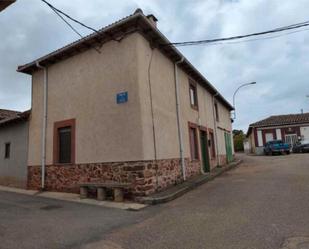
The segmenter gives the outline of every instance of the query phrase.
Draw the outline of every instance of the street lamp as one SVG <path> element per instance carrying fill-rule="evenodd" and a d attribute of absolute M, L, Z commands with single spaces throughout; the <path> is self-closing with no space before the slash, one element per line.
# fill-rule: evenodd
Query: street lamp
<path fill-rule="evenodd" d="M 256 82 L 249 82 L 251 83 L 246 83 L 239 86 L 236 90 L 233 95 L 233 102 L 234 114 L 234 119 L 233 117 L 234 121 L 236 118 L 236 114 L 235 101 L 235 97 L 236 93 L 240 90 L 240 88 L 247 86 L 256 84 Z"/>

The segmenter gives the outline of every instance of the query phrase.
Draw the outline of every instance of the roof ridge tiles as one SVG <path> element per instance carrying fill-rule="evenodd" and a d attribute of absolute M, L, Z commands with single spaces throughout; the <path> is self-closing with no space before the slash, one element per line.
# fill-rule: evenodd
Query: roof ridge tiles
<path fill-rule="evenodd" d="M 270 126 L 274 126 L 290 124 L 306 123 L 309 122 L 309 113 L 295 113 L 293 114 L 273 115 L 261 120 L 254 123 L 250 124 L 251 127 L 257 127 Z"/>

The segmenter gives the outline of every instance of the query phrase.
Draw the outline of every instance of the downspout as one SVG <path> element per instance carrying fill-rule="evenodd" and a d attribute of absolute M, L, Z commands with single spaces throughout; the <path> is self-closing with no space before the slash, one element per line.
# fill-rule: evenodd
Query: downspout
<path fill-rule="evenodd" d="M 184 182 L 186 179 L 186 174 L 185 163 L 183 145 L 183 141 L 181 125 L 180 118 L 180 114 L 179 95 L 179 88 L 178 69 L 178 64 L 182 63 L 184 61 L 184 57 L 182 57 L 179 61 L 175 62 L 174 66 L 175 82 L 175 86 L 176 104 L 176 112 L 178 131 L 179 145 L 181 162 L 181 166 L 183 178 Z"/>
<path fill-rule="evenodd" d="M 154 54 L 154 48 L 150 46 L 151 48 L 151 53 L 149 62 L 148 67 L 148 82 L 149 90 L 150 104 L 151 114 L 152 128 L 153 140 L 154 156 L 154 160 L 157 161 L 157 154 L 156 137 L 156 133 L 154 119 L 154 115 L 153 102 L 152 95 L 151 76 L 151 67 Z M 158 188 L 158 170 L 157 166 L 155 172 L 156 182 L 156 191 Z"/>
<path fill-rule="evenodd" d="M 44 74 L 43 91 L 43 107 L 42 132 L 41 151 L 41 190 L 43 191 L 45 188 L 45 176 L 46 156 L 46 134 L 47 114 L 47 101 L 48 81 L 48 76 L 47 67 L 41 66 L 39 61 L 36 61 L 36 66 L 39 68 L 44 70 Z"/>
<path fill-rule="evenodd" d="M 220 165 L 219 158 L 218 144 L 217 131 L 217 123 L 215 111 L 214 107 L 215 103 L 215 97 L 219 95 L 218 91 L 214 96 L 213 94 L 213 102 L 212 106 L 213 112 L 214 128 L 215 136 L 216 150 L 216 154 L 217 166 L 219 166 Z"/>

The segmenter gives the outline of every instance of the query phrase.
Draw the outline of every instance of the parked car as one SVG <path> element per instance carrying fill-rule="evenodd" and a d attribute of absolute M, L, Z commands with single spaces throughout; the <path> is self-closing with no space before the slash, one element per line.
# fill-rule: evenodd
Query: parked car
<path fill-rule="evenodd" d="M 286 143 L 285 143 L 281 140 L 274 140 L 266 143 L 264 147 L 264 151 L 265 155 L 284 154 L 282 153 L 289 154 L 290 154 L 290 145 Z"/>
<path fill-rule="evenodd" d="M 308 140 L 304 141 L 306 140 L 302 141 L 300 141 L 296 143 L 293 147 L 292 151 L 294 152 L 292 153 L 302 153 L 309 152 L 309 142 Z"/>

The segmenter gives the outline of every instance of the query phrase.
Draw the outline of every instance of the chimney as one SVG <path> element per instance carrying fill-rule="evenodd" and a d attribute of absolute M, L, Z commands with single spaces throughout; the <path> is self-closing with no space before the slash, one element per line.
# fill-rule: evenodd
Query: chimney
<path fill-rule="evenodd" d="M 143 14 L 143 13 L 142 9 L 138 8 L 137 8 L 134 13 L 134 16 L 136 14 L 140 14 L 138 13 L 142 14 Z"/>
<path fill-rule="evenodd" d="M 148 15 L 147 16 L 148 19 L 154 27 L 157 27 L 157 23 L 158 19 L 152 14 Z"/>

